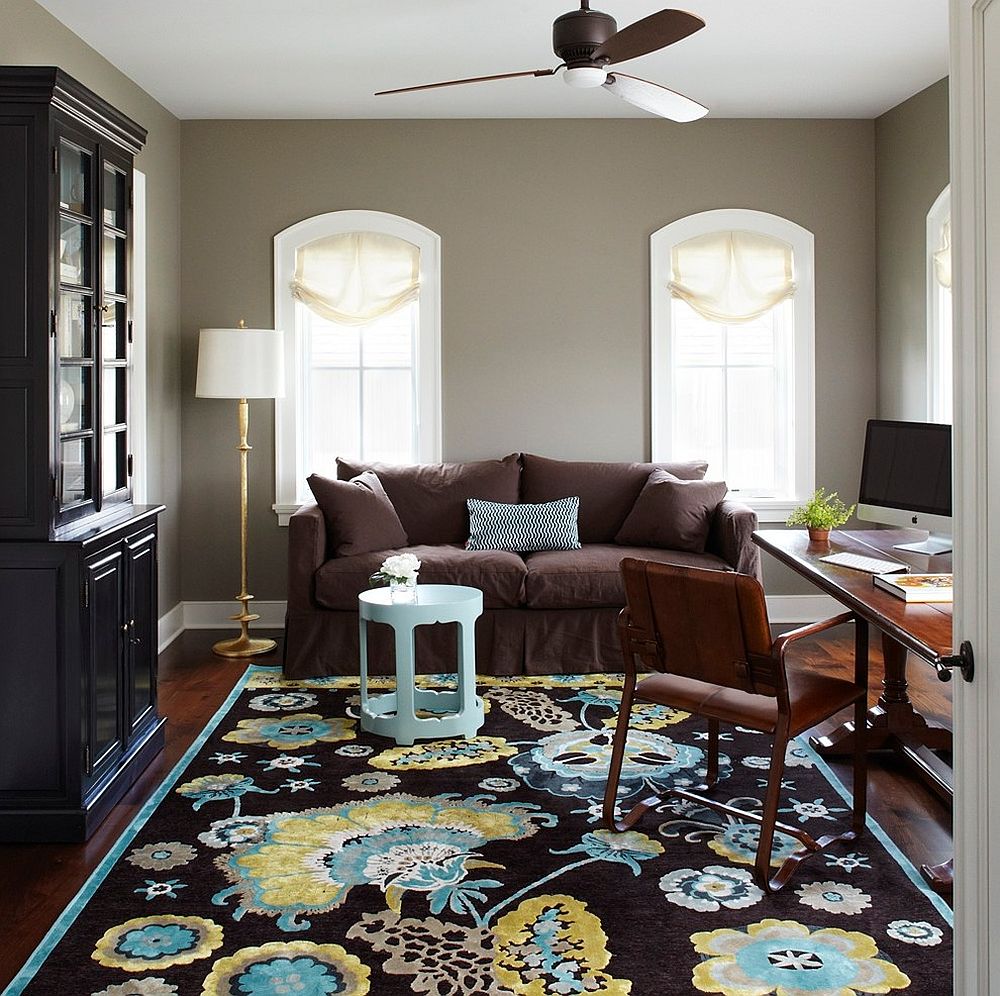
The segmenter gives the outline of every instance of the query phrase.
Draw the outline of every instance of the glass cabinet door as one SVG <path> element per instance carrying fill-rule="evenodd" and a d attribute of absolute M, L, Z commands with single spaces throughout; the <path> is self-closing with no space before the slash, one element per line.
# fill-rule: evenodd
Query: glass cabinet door
<path fill-rule="evenodd" d="M 94 184 L 96 149 L 63 137 L 58 145 L 58 182 L 59 200 L 56 315 L 53 330 L 56 341 L 55 425 L 58 436 L 56 494 L 61 511 L 68 517 L 96 508 L 94 487 L 97 395 L 100 387 L 95 383 L 97 357 L 94 325 L 98 286 L 95 262 L 96 203 Z"/>
<path fill-rule="evenodd" d="M 101 366 L 101 492 L 103 501 L 125 501 L 130 497 L 129 418 L 130 343 L 129 298 L 131 284 L 128 270 L 129 204 L 127 172 L 114 162 L 103 160 L 102 165 L 102 256 L 100 360 Z"/>
<path fill-rule="evenodd" d="M 58 475 L 56 485 L 60 523 L 131 499 L 129 417 L 131 345 L 130 300 L 130 162 L 103 153 L 101 147 L 65 133 L 58 142 L 58 237 L 56 272 L 58 284 L 54 325 L 56 367 L 54 409 Z"/>

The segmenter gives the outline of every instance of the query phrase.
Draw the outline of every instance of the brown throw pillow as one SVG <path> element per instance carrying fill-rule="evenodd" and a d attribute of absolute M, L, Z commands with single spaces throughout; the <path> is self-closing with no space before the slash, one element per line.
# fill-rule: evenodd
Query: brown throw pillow
<path fill-rule="evenodd" d="M 615 537 L 615 542 L 620 545 L 645 546 L 700 553 L 704 551 L 715 509 L 726 496 L 729 487 L 723 482 L 680 480 L 664 470 L 654 470 L 650 474 L 631 511 Z"/>
<path fill-rule="evenodd" d="M 396 549 L 408 545 L 407 535 L 392 504 L 375 473 L 367 471 L 348 481 L 336 481 L 314 473 L 306 480 L 325 518 L 329 535 L 329 548 L 337 557 L 350 556 L 380 550 Z"/>

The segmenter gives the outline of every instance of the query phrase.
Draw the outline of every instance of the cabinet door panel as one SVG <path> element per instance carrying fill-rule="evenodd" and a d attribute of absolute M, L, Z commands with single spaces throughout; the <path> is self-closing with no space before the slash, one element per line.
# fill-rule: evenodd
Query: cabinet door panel
<path fill-rule="evenodd" d="M 96 778 L 107 765 L 112 763 L 123 749 L 122 683 L 123 673 L 122 652 L 125 622 L 123 610 L 124 602 L 124 552 L 120 546 L 87 563 L 90 609 L 90 728 L 89 733 L 90 763 L 87 774 Z"/>
<path fill-rule="evenodd" d="M 157 613 L 156 537 L 154 531 L 130 538 L 127 542 L 129 573 L 128 623 L 129 725 L 129 734 L 139 730 L 155 717 L 157 650 L 156 642 Z"/>

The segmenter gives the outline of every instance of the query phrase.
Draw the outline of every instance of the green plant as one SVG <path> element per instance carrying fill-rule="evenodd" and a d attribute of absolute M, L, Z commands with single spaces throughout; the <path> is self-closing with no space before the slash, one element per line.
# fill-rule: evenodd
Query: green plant
<path fill-rule="evenodd" d="M 836 491 L 828 493 L 822 488 L 817 488 L 807 502 L 794 510 L 788 518 L 786 524 L 790 526 L 805 526 L 816 529 L 833 529 L 845 524 L 855 510 L 855 505 L 847 507 Z"/>

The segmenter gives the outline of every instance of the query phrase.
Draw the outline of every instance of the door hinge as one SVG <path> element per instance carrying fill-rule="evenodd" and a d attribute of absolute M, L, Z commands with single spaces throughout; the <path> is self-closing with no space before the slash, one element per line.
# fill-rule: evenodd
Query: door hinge
<path fill-rule="evenodd" d="M 81 592 L 83 607 L 85 608 L 89 608 L 90 599 L 89 586 L 89 580 L 85 579 L 82 583 L 82 592 Z"/>
<path fill-rule="evenodd" d="M 129 320 L 127 323 L 127 340 L 130 345 L 133 341 L 133 321 Z"/>
<path fill-rule="evenodd" d="M 56 499 L 58 495 L 58 482 L 57 477 L 54 473 L 50 476 L 51 490 L 51 498 Z"/>
<path fill-rule="evenodd" d="M 85 772 L 89 774 L 91 770 L 91 748 L 89 744 L 84 746 L 84 766 Z"/>
<path fill-rule="evenodd" d="M 57 335 L 57 314 L 55 310 L 50 311 L 50 336 L 54 339 Z"/>
<path fill-rule="evenodd" d="M 133 456 L 130 452 L 127 456 L 127 474 L 129 477 L 133 476 Z"/>
<path fill-rule="evenodd" d="M 952 669 L 959 670 L 965 682 L 972 682 L 974 677 L 974 655 L 971 641 L 962 641 L 958 654 L 939 658 L 935 665 L 939 680 L 946 682 L 952 680 Z"/>
<path fill-rule="evenodd" d="M 58 173 L 59 153 L 58 146 L 54 145 L 52 148 L 52 173 Z"/>
<path fill-rule="evenodd" d="M 128 191 L 128 204 L 129 208 L 133 208 L 133 187 L 129 184 Z"/>

